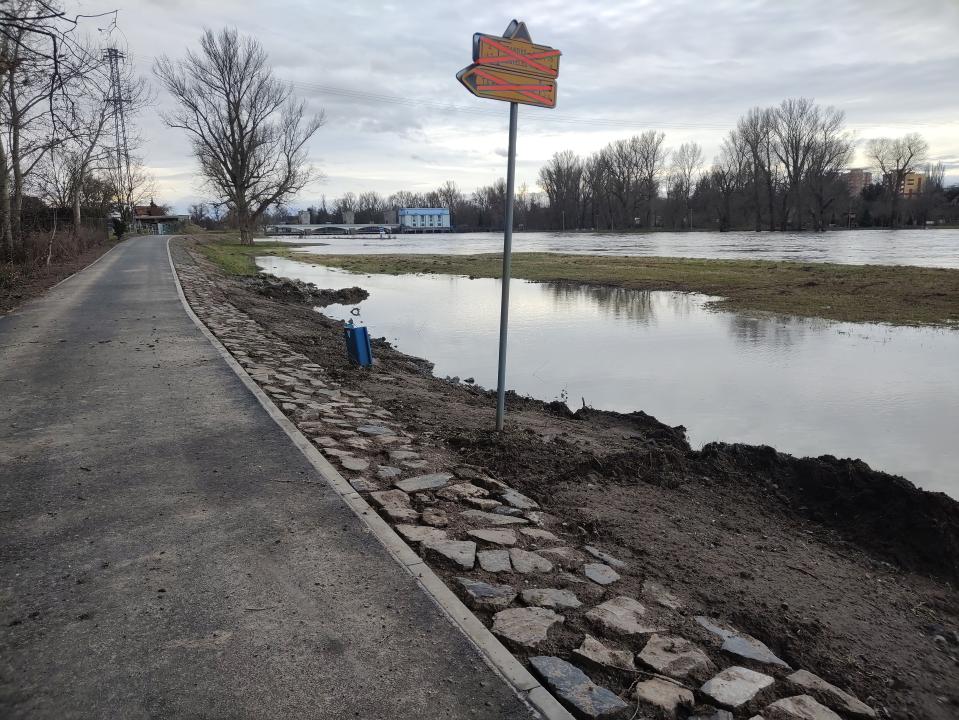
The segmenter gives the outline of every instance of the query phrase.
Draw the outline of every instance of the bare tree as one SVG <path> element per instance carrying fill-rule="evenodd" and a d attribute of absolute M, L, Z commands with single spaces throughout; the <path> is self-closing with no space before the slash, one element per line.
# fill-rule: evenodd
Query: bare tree
<path fill-rule="evenodd" d="M 839 174 L 848 166 L 853 150 L 852 137 L 844 129 L 844 113 L 832 107 L 827 107 L 821 113 L 813 138 L 806 171 L 806 186 L 809 190 L 813 204 L 811 210 L 816 230 L 825 231 L 825 214 L 843 189 Z"/>
<path fill-rule="evenodd" d="M 690 210 L 690 199 L 693 188 L 694 179 L 703 163 L 703 154 L 700 145 L 694 142 L 688 142 L 681 145 L 673 152 L 671 173 L 674 192 L 682 202 L 683 216 L 683 221 L 690 229 L 692 225 Z"/>
<path fill-rule="evenodd" d="M 750 153 L 755 210 L 755 229 L 759 232 L 762 228 L 762 208 L 765 203 L 768 213 L 768 227 L 770 231 L 775 230 L 775 203 L 777 172 L 776 159 L 773 147 L 773 129 L 775 125 L 775 110 L 768 108 L 754 107 L 737 123 L 737 134 L 746 145 Z"/>
<path fill-rule="evenodd" d="M 539 184 L 548 197 L 554 224 L 565 231 L 568 222 L 573 223 L 578 219 L 582 190 L 583 163 L 575 153 L 569 150 L 556 153 L 541 169 L 539 175 Z"/>
<path fill-rule="evenodd" d="M 179 104 L 179 110 L 163 115 L 168 126 L 185 130 L 189 135 L 203 174 L 216 195 L 235 210 L 243 244 L 252 244 L 254 226 L 265 210 L 292 197 L 316 175 L 307 162 L 306 145 L 323 123 L 323 113 L 307 117 L 304 103 L 292 99 L 292 86 L 275 78 L 263 47 L 253 38 L 241 39 L 235 29 L 225 29 L 217 33 L 208 29 L 203 34 L 200 53 L 189 52 L 185 60 L 174 62 L 164 56 L 155 63 L 154 72 Z"/>
<path fill-rule="evenodd" d="M 720 147 L 720 154 L 715 160 L 710 175 L 710 180 L 719 195 L 719 207 L 720 231 L 726 231 L 731 228 L 732 210 L 732 199 L 735 194 L 742 189 L 745 180 L 749 172 L 749 150 L 748 145 L 736 131 L 731 131 Z"/>
<path fill-rule="evenodd" d="M 900 224 L 899 211 L 899 201 L 901 197 L 906 174 L 915 171 L 928 157 L 928 143 L 917 133 L 910 133 L 900 138 L 871 138 L 866 145 L 866 153 L 873 165 L 881 174 L 889 192 L 890 202 L 890 224 L 895 227 Z"/>

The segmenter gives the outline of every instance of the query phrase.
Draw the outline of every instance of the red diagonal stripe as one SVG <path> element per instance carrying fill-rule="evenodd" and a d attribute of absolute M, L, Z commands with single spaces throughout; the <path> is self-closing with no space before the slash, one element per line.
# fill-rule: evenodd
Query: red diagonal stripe
<path fill-rule="evenodd" d="M 528 56 L 523 55 L 514 51 L 510 48 L 487 37 L 482 39 L 501 52 L 521 62 L 550 75 L 555 75 L 556 71 L 532 59 Z"/>

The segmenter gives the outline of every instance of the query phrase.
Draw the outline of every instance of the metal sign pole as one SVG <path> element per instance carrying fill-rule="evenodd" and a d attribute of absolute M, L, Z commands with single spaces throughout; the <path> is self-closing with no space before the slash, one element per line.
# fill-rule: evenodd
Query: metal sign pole
<path fill-rule="evenodd" d="M 505 402 L 505 381 L 510 278 L 511 270 L 511 252 L 513 221 L 515 170 L 518 108 L 517 102 L 510 102 L 507 180 L 502 277 L 502 286 L 499 344 L 496 428 L 498 432 L 504 429 Z"/>

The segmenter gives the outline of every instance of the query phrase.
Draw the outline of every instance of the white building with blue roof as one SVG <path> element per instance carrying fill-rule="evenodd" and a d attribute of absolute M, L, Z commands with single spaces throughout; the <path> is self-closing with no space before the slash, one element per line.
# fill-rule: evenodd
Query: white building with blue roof
<path fill-rule="evenodd" d="M 400 208 L 398 215 L 401 232 L 448 232 L 451 228 L 450 211 L 446 208 Z"/>

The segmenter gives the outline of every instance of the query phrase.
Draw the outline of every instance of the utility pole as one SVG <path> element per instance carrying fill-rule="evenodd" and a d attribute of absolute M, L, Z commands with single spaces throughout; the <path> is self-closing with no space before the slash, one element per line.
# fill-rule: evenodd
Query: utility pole
<path fill-rule="evenodd" d="M 132 206 L 132 177 L 124 106 L 127 101 L 124 95 L 121 79 L 120 63 L 126 56 L 116 48 L 107 48 L 104 52 L 104 58 L 108 61 L 110 73 L 110 90 L 106 101 L 113 105 L 115 132 L 115 171 L 117 198 L 122 218 L 132 221 L 134 217 L 134 210 Z"/>

